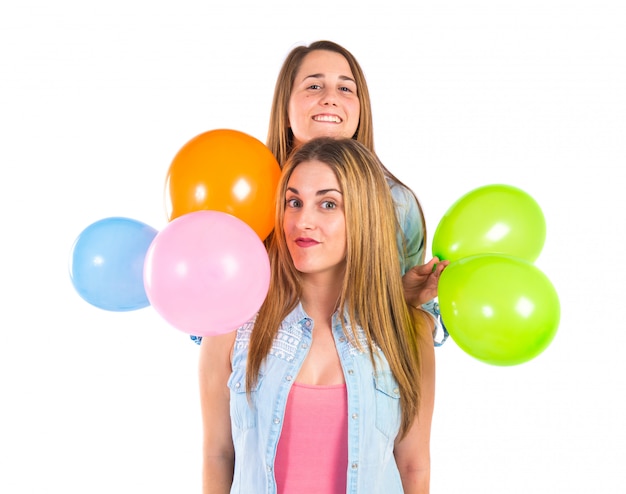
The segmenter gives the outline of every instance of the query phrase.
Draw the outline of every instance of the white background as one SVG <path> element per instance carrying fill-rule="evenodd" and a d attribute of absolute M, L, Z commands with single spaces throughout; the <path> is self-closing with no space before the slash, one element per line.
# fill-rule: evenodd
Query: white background
<path fill-rule="evenodd" d="M 123 215 L 161 229 L 167 224 L 163 196 L 164 180 L 173 156 L 189 139 L 206 130 L 232 127 L 264 141 L 275 77 L 287 52 L 297 44 L 328 38 L 344 45 L 362 62 L 372 93 L 377 150 L 387 166 L 416 191 L 424 206 L 430 235 L 449 206 L 463 194 L 483 184 L 506 183 L 522 188 L 538 201 L 547 219 L 547 240 L 537 264 L 555 285 L 562 304 L 561 324 L 553 344 L 535 360 L 515 367 L 493 367 L 471 358 L 450 341 L 437 351 L 438 383 L 432 442 L 432 493 L 624 493 L 626 446 L 624 283 L 626 118 L 626 5 L 619 0 L 493 0 L 429 2 L 361 1 L 274 2 L 198 0 L 93 2 L 26 0 L 0 6 L 1 327 L 0 345 L 0 493 L 192 493 L 200 491 L 200 423 L 196 373 L 198 349 L 184 334 L 168 326 L 151 307 L 128 313 L 105 312 L 88 304 L 73 290 L 67 269 L 72 242 L 92 221 Z"/>

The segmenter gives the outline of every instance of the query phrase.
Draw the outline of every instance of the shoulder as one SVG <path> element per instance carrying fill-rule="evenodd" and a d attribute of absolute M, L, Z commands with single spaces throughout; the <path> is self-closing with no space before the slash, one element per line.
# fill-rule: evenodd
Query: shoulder
<path fill-rule="evenodd" d="M 393 200 L 397 208 L 398 207 L 409 210 L 417 210 L 418 206 L 417 199 L 413 191 L 406 186 L 397 182 L 390 178 L 387 178 L 387 182 L 389 186 Z"/>
<path fill-rule="evenodd" d="M 247 345 L 249 342 L 251 334 L 255 324 L 256 316 L 238 328 L 235 332 L 235 345 Z"/>
<path fill-rule="evenodd" d="M 228 361 L 232 362 L 233 357 L 238 351 L 247 350 L 251 330 L 254 325 L 255 317 L 237 329 L 233 331 L 223 334 L 202 337 L 200 343 L 200 355 L 201 362 L 216 358 L 221 359 L 226 356 Z"/>

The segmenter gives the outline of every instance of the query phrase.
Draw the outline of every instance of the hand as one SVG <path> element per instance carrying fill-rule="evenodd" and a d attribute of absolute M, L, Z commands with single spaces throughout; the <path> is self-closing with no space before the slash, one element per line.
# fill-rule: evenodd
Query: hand
<path fill-rule="evenodd" d="M 418 308 L 423 304 L 433 299 L 437 296 L 438 284 L 440 276 L 445 267 L 449 265 L 450 261 L 440 261 L 436 256 L 426 264 L 414 266 L 405 273 L 402 279 L 403 287 L 406 301 L 410 305 Z"/>

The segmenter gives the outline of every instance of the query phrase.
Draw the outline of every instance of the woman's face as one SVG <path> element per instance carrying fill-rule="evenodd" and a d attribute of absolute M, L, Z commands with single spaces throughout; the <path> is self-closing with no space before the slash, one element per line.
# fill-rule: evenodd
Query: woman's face
<path fill-rule="evenodd" d="M 334 172 L 328 165 L 319 161 L 308 161 L 300 164 L 294 169 L 288 181 L 285 199 L 285 211 L 283 225 L 287 245 L 296 269 L 306 275 L 326 273 L 333 275 L 344 275 L 347 245 L 345 215 L 343 195 Z"/>
<path fill-rule="evenodd" d="M 325 50 L 315 50 L 305 56 L 295 78 L 288 109 L 289 124 L 294 136 L 294 145 L 302 144 L 316 137 L 353 138 L 358 126 L 360 115 L 360 107 L 355 79 L 345 58 L 337 53 Z"/>

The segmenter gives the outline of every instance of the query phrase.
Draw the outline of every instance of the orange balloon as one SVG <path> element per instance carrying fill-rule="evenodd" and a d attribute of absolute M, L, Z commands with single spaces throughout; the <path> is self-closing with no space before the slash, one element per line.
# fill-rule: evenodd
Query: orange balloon
<path fill-rule="evenodd" d="M 251 136 L 242 132 L 228 129 L 217 129 L 200 134 L 186 143 L 175 156 L 168 171 L 166 182 L 166 208 L 169 221 L 188 213 L 201 210 L 213 210 L 228 213 L 247 223 L 257 234 L 261 240 L 265 239 L 273 229 L 274 223 L 275 195 L 281 168 L 271 152 L 262 142 Z"/>

